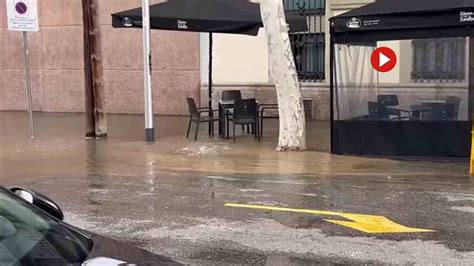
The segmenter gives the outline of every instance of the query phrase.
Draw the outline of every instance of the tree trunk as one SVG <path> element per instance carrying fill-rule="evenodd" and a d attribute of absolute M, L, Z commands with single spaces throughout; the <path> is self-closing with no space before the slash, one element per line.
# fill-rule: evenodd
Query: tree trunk
<path fill-rule="evenodd" d="M 300 88 L 289 37 L 282 0 L 260 0 L 262 18 L 267 38 L 269 52 L 270 70 L 275 84 L 277 95 L 279 109 L 280 123 L 278 151 L 284 151 L 288 150 L 301 151 L 306 149 L 306 125 L 304 109 Z"/>
<path fill-rule="evenodd" d="M 87 130 L 89 131 L 89 127 L 94 126 L 94 137 L 107 137 L 107 123 L 105 107 L 105 93 L 103 83 L 102 47 L 100 25 L 99 0 L 82 0 L 83 8 L 84 36 L 84 49 L 86 86 L 86 112 Z M 90 135 L 90 132 L 85 133 Z"/>

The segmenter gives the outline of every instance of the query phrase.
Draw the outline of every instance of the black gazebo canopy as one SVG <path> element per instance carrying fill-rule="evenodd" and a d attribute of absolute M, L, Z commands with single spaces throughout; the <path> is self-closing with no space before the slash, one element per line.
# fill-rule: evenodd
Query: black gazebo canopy
<path fill-rule="evenodd" d="M 467 77 L 468 88 L 461 100 L 467 103 L 467 120 L 462 121 L 457 118 L 426 121 L 390 121 L 378 119 L 372 119 L 370 105 L 377 106 L 373 101 L 375 95 L 371 94 L 367 102 L 359 101 L 359 106 L 369 109 L 368 115 L 364 117 L 336 119 L 335 114 L 339 109 L 344 107 L 344 101 L 340 102 L 340 91 L 344 90 L 346 99 L 350 99 L 350 93 L 358 89 L 351 87 L 340 89 L 340 81 L 336 77 L 342 74 L 336 71 L 336 51 L 335 44 L 341 44 L 354 49 L 360 47 L 375 46 L 377 41 L 464 37 L 470 37 L 470 57 L 474 52 L 473 38 L 474 34 L 474 0 L 379 0 L 372 3 L 331 18 L 330 72 L 331 118 L 331 152 L 338 154 L 439 157 L 468 157 L 470 152 L 470 139 L 474 93 L 474 71 L 470 70 Z M 474 69 L 474 61 L 471 56 L 467 69 Z"/>
<path fill-rule="evenodd" d="M 471 36 L 474 32 L 474 0 L 380 0 L 331 18 L 333 25 L 333 36 L 336 43 L 382 40 L 395 40 L 425 38 L 431 38 Z"/>

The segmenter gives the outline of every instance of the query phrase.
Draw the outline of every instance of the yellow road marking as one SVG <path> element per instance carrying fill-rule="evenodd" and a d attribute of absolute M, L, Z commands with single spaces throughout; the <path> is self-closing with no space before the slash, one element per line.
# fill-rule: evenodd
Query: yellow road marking
<path fill-rule="evenodd" d="M 345 221 L 329 219 L 325 219 L 325 221 L 350 228 L 370 234 L 391 233 L 410 233 L 433 232 L 435 230 L 407 227 L 396 223 L 383 216 L 347 213 L 341 212 L 326 211 L 318 210 L 302 209 L 268 206 L 243 204 L 227 203 L 223 206 L 232 207 L 274 211 L 287 212 L 302 213 L 320 215 L 336 216 L 348 219 L 349 221 Z"/>

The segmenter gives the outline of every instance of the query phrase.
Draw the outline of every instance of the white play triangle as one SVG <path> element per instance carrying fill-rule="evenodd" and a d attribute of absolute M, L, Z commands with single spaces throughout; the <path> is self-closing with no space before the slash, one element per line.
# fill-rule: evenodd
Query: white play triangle
<path fill-rule="evenodd" d="M 379 54 L 379 67 L 382 67 L 391 60 L 390 58 L 386 56 L 381 52 Z"/>

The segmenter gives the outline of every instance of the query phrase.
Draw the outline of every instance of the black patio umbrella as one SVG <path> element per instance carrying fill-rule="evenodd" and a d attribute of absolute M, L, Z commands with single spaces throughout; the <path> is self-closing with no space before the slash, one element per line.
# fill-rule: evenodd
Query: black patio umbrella
<path fill-rule="evenodd" d="M 209 108 L 212 109 L 212 33 L 222 33 L 251 35 L 256 36 L 259 30 L 263 25 L 261 18 L 260 8 L 259 4 L 250 2 L 246 0 L 173 0 L 150 6 L 150 25 L 151 29 L 198 32 L 206 32 L 210 33 L 209 44 Z M 115 28 L 142 28 L 142 7 L 113 14 L 112 15 L 112 26 Z M 305 17 L 292 14 L 288 14 L 287 20 L 291 32 L 304 32 L 308 30 Z"/>

